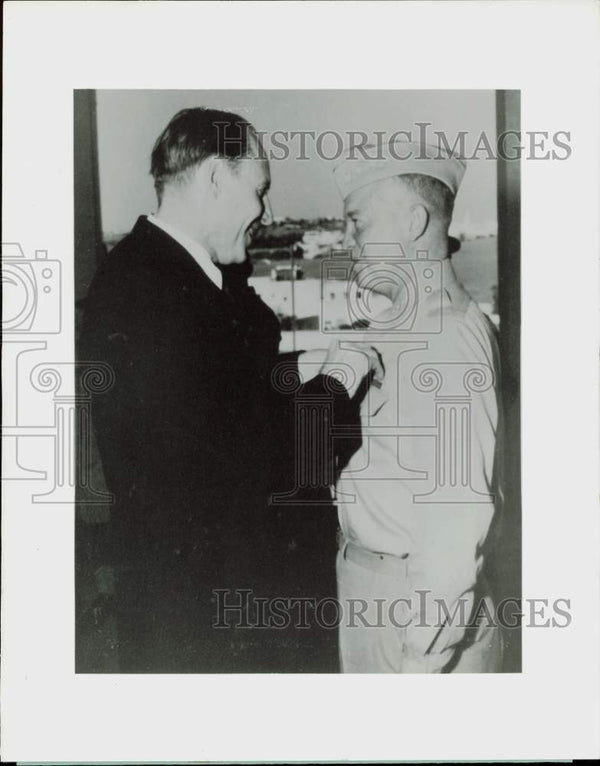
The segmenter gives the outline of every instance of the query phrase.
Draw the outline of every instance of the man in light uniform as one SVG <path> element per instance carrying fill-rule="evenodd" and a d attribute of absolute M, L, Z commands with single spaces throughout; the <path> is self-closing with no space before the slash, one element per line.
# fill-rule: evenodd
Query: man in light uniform
<path fill-rule="evenodd" d="M 499 672 L 502 646 L 499 630 L 489 618 L 494 609 L 481 575 L 482 552 L 499 499 L 496 452 L 499 423 L 498 351 L 493 327 L 458 281 L 450 261 L 448 231 L 455 198 L 466 164 L 436 147 L 397 141 L 380 148 L 377 160 L 361 156 L 345 158 L 333 172 L 344 203 L 346 223 L 345 247 L 352 249 L 349 300 L 350 315 L 363 327 L 347 337 L 373 345 L 381 356 L 386 374 L 381 385 L 371 385 L 361 403 L 361 444 L 343 469 L 336 488 L 341 530 L 337 567 L 338 595 L 344 612 L 339 634 L 342 672 Z M 391 301 L 388 308 L 373 317 L 367 296 L 375 291 Z"/>

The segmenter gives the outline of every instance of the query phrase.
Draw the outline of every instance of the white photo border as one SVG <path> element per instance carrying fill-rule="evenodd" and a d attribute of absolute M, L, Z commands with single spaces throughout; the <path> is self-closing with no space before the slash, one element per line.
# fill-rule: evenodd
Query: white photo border
<path fill-rule="evenodd" d="M 29 259 L 40 248 L 62 264 L 62 332 L 44 337 L 46 361 L 73 362 L 73 89 L 220 89 L 235 88 L 520 89 L 522 130 L 570 131 L 573 153 L 567 162 L 522 162 L 522 400 L 523 598 L 571 598 L 572 625 L 564 629 L 523 628 L 523 673 L 512 675 L 472 676 L 258 676 L 74 675 L 74 505 L 33 505 L 30 482 L 3 482 L 3 659 L 2 663 L 3 759 L 27 761 L 200 761 L 562 759 L 599 755 L 599 572 L 597 350 L 599 108 L 598 11 L 595 2 L 417 3 L 128 3 L 8 2 L 5 8 L 3 242 L 18 242 Z M 40 465 L 48 463 L 48 440 L 34 439 L 28 456 L 39 450 Z M 10 371 L 5 352 L 5 419 L 10 416 Z"/>

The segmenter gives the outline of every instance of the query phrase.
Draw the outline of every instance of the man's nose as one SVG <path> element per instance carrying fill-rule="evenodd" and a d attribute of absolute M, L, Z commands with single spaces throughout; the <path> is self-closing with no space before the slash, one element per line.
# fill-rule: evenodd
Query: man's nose
<path fill-rule="evenodd" d="M 261 223 L 263 226 L 267 226 L 273 223 L 274 219 L 271 204 L 267 194 L 263 199 L 263 203 L 264 209 L 263 214 L 261 218 Z"/>
<path fill-rule="evenodd" d="M 342 242 L 342 249 L 352 249 L 355 245 L 354 238 L 350 227 L 346 226 Z"/>

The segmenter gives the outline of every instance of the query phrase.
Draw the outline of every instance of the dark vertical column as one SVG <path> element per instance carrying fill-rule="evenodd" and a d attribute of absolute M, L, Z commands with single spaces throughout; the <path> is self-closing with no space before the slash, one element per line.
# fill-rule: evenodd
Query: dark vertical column
<path fill-rule="evenodd" d="M 102 234 L 98 162 L 96 106 L 96 95 L 94 90 L 74 90 L 74 230 L 75 316 L 76 360 L 83 363 L 101 361 L 81 359 L 77 342 L 86 295 L 97 268 L 105 252 Z M 78 439 L 76 456 L 79 475 L 91 476 L 93 485 L 104 491 L 104 479 L 92 432 L 83 439 Z M 108 509 L 94 505 L 87 507 L 84 498 L 78 489 L 77 498 L 79 512 L 78 517 L 91 521 L 106 521 Z M 83 443 L 92 445 L 90 451 L 85 453 L 85 465 L 79 465 L 84 460 Z"/>
<path fill-rule="evenodd" d="M 75 263 L 75 302 L 81 301 L 85 296 L 98 264 L 104 252 L 102 233 L 99 188 L 95 90 L 74 90 L 74 183 Z"/>
<path fill-rule="evenodd" d="M 94 574 L 103 561 L 99 552 L 104 549 L 108 534 L 109 504 L 89 504 L 89 493 L 84 492 L 78 481 L 76 488 L 75 561 L 76 626 L 75 631 L 75 672 L 117 671 L 114 647 L 114 625 L 109 620 L 105 623 L 100 620 L 98 606 L 101 602 Z M 85 296 L 104 252 L 101 221 L 98 163 L 96 110 L 95 92 L 91 90 L 74 90 L 74 218 L 75 314 L 76 360 L 83 363 L 98 361 L 81 359 L 77 343 Z M 80 426 L 76 434 L 76 458 L 78 476 L 86 476 L 94 486 L 105 492 L 103 473 L 86 409 L 78 405 L 77 418 Z M 81 382 L 78 378 L 76 384 L 81 394 Z"/>
<path fill-rule="evenodd" d="M 520 369 L 521 279 L 520 252 L 521 222 L 519 145 L 520 141 L 520 91 L 498 91 L 496 95 L 497 127 L 498 138 L 509 131 L 515 131 L 514 135 L 506 137 L 500 144 L 504 157 L 498 157 L 498 256 L 500 335 L 499 339 L 501 362 L 504 420 L 504 448 L 500 457 L 503 461 L 504 510 L 501 535 L 496 554 L 498 597 L 521 598 L 521 454 Z M 504 671 L 509 672 L 521 672 L 521 627 L 505 631 L 505 656 Z"/>

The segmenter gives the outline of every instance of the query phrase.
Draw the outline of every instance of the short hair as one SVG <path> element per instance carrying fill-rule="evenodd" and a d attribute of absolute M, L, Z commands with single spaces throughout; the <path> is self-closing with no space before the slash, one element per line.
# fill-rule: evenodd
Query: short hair
<path fill-rule="evenodd" d="M 160 204 L 165 184 L 181 181 L 190 170 L 212 156 L 216 156 L 226 159 L 234 164 L 251 152 L 250 135 L 254 133 L 253 127 L 248 121 L 236 114 L 220 110 L 198 107 L 181 110 L 174 116 L 155 142 L 151 156 L 150 172 L 153 177 L 157 196 Z"/>
<path fill-rule="evenodd" d="M 418 196 L 422 199 L 428 209 L 431 216 L 440 221 L 446 228 L 450 225 L 453 213 L 455 197 L 453 193 L 447 185 L 435 177 L 419 174 L 405 174 L 396 177 L 402 182 Z"/>

